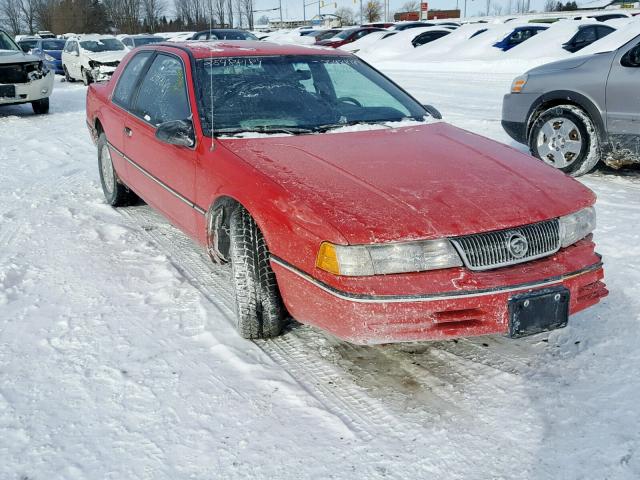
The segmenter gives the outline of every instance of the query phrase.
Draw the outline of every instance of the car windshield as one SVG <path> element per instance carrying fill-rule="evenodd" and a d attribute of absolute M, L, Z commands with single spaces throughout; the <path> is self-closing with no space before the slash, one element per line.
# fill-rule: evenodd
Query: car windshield
<path fill-rule="evenodd" d="M 124 50 L 125 48 L 123 44 L 117 39 L 113 38 L 103 38 L 105 39 L 93 40 L 86 40 L 80 42 L 80 46 L 85 50 L 92 52 L 117 51 Z"/>
<path fill-rule="evenodd" d="M 210 35 L 210 39 L 215 40 L 258 40 L 256 36 L 248 32 L 240 31 L 228 30 L 230 31 L 211 31 Z"/>
<path fill-rule="evenodd" d="M 21 51 L 17 44 L 4 32 L 0 30 L 0 50 L 11 51 Z"/>
<path fill-rule="evenodd" d="M 163 42 L 163 38 L 157 37 L 140 37 L 138 38 L 133 38 L 133 42 L 135 47 L 137 47 L 153 43 Z"/>
<path fill-rule="evenodd" d="M 42 42 L 42 49 L 45 50 L 52 51 L 56 51 L 63 50 L 65 44 L 65 40 L 47 40 Z"/>
<path fill-rule="evenodd" d="M 244 57 L 222 57 L 197 61 L 197 78 L 199 97 L 203 100 L 199 103 L 203 129 L 207 135 L 237 134 L 242 132 L 285 133 L 298 133 L 321 132 L 350 125 L 401 121 L 407 119 L 422 121 L 427 114 L 422 106 L 389 80 L 355 57 L 315 55 Z"/>
<path fill-rule="evenodd" d="M 34 48 L 39 40 L 23 40 L 19 42 L 19 46 L 21 47 L 23 51 L 27 52 Z"/>

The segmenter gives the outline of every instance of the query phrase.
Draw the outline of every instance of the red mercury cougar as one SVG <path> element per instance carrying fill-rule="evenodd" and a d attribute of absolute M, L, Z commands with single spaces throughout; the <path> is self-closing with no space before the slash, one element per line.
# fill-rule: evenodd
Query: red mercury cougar
<path fill-rule="evenodd" d="M 98 166 L 107 203 L 124 207 L 137 195 L 208 249 L 212 261 L 231 264 L 236 295 L 237 330 L 247 339 L 278 336 L 288 315 L 354 343 L 365 344 L 438 339 L 496 333 L 517 337 L 566 326 L 569 315 L 595 304 L 606 295 L 601 257 L 595 252 L 591 234 L 595 227 L 594 193 L 550 166 L 501 144 L 438 121 L 437 109 L 421 104 L 374 68 L 346 52 L 245 41 L 149 45 L 130 52 L 108 83 L 91 85 L 87 97 L 87 123 L 98 150 Z"/>

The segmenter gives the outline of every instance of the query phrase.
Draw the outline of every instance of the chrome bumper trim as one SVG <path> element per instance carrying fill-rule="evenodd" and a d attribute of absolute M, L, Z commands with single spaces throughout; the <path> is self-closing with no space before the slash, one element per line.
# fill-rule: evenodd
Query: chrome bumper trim
<path fill-rule="evenodd" d="M 486 289 L 453 291 L 427 295 L 370 295 L 345 292 L 332 287 L 304 272 L 278 257 L 271 255 L 270 261 L 297 275 L 315 286 L 337 298 L 348 301 L 360 303 L 391 303 L 414 302 L 425 302 L 456 299 L 473 298 L 491 295 L 499 293 L 508 293 L 529 290 L 553 285 L 599 269 L 604 265 L 599 262 L 570 273 L 537 281 Z"/>

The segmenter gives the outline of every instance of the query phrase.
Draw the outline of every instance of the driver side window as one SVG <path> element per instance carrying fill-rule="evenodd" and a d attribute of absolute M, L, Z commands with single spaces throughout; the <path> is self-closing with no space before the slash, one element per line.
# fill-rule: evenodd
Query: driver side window
<path fill-rule="evenodd" d="M 191 115 L 186 85 L 185 73 L 181 61 L 177 58 L 169 55 L 158 54 L 149 68 L 139 88 L 134 112 L 148 122 L 156 126 L 162 123 L 175 120 L 185 120 Z"/>

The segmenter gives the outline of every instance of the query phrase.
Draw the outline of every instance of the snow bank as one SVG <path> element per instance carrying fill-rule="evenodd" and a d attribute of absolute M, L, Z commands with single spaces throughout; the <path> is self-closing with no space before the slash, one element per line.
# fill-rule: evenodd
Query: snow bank
<path fill-rule="evenodd" d="M 354 53 L 364 50 L 372 44 L 377 42 L 385 35 L 389 33 L 388 31 L 375 31 L 353 42 L 344 45 L 338 48 L 342 50 L 348 51 Z"/>

